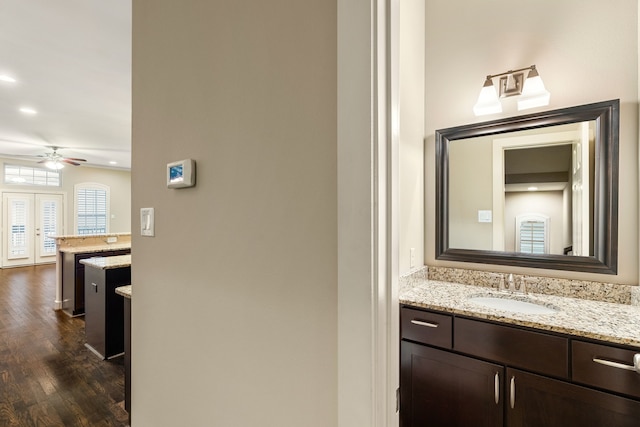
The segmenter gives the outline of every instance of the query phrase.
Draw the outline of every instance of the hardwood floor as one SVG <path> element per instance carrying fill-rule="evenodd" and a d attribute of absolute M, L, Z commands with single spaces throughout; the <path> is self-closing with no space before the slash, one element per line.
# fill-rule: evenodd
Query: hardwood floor
<path fill-rule="evenodd" d="M 127 426 L 127 414 L 124 410 L 124 366 L 122 357 L 109 361 L 102 361 L 84 346 L 84 318 L 71 318 L 61 312 L 52 310 L 55 297 L 55 265 L 0 269 L 0 426 L 52 426 Z"/>

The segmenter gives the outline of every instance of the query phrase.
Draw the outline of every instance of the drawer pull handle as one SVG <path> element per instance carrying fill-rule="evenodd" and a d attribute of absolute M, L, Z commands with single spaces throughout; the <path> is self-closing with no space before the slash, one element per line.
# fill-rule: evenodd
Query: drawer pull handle
<path fill-rule="evenodd" d="M 511 409 L 514 409 L 515 403 L 515 377 L 512 377 L 510 383 L 510 405 Z"/>
<path fill-rule="evenodd" d="M 615 368 L 633 371 L 640 373 L 640 354 L 636 354 L 634 357 L 634 365 L 629 365 L 617 362 L 607 360 L 595 357 L 591 360 L 596 363 Z"/>
<path fill-rule="evenodd" d="M 416 325 L 434 328 L 437 328 L 439 325 L 436 323 L 427 322 L 419 320 L 414 320 L 416 319 L 412 320 L 411 319 L 411 323 Z"/>
<path fill-rule="evenodd" d="M 499 404 L 500 392 L 500 377 L 498 372 L 496 372 L 494 382 L 494 398 L 496 405 Z"/>

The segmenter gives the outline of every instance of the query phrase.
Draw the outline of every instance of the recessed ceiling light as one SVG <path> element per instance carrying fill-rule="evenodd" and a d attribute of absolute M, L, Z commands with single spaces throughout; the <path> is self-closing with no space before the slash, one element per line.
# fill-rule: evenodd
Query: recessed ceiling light
<path fill-rule="evenodd" d="M 537 191 L 538 189 L 538 187 L 532 186 L 530 187 L 528 187 L 527 190 L 530 191 Z"/>
<path fill-rule="evenodd" d="M 0 74 L 0 81 L 1 81 L 9 83 L 14 83 L 17 81 L 14 78 L 7 75 Z"/>
<path fill-rule="evenodd" d="M 37 111 L 35 109 L 28 107 L 22 107 L 18 110 L 21 112 L 25 114 L 33 115 L 37 114 Z"/>
<path fill-rule="evenodd" d="M 109 164 L 114 165 L 118 164 L 117 163 L 116 161 L 110 161 Z"/>

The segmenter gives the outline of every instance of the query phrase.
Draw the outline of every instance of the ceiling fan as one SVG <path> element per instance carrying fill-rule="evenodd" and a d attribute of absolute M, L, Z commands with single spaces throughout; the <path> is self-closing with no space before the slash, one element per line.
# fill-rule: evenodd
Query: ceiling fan
<path fill-rule="evenodd" d="M 47 168 L 54 169 L 61 169 L 64 167 L 64 163 L 76 166 L 82 165 L 78 162 L 86 162 L 86 159 L 76 158 L 71 158 L 65 157 L 58 153 L 59 147 L 51 146 L 52 152 L 37 156 L 44 158 L 37 163 L 44 163 Z"/>

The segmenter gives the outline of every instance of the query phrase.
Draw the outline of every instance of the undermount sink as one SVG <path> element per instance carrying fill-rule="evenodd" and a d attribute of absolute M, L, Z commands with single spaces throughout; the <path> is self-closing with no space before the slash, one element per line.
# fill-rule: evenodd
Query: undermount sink
<path fill-rule="evenodd" d="M 486 295 L 482 296 L 474 296 L 467 299 L 472 303 L 499 310 L 514 312 L 525 314 L 552 314 L 558 312 L 558 310 L 554 308 L 534 302 L 527 301 L 523 300 L 527 297 L 517 297 L 509 295 L 501 296 Z"/>

